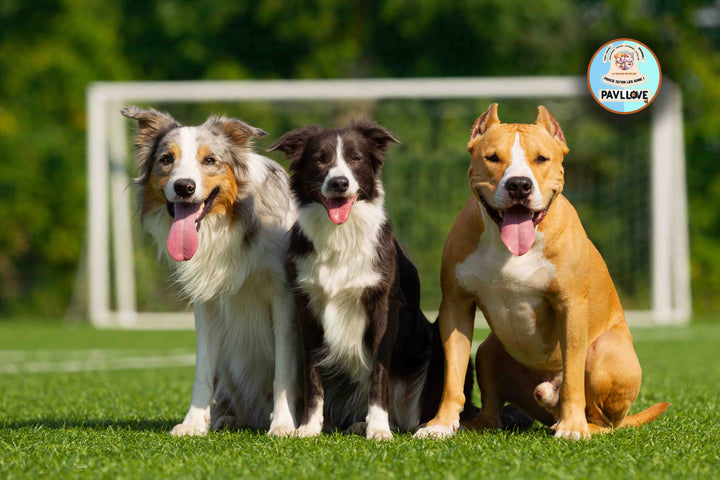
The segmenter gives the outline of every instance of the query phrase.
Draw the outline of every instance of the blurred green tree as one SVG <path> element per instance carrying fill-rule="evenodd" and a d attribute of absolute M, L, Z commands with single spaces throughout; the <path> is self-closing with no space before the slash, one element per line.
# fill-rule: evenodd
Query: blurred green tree
<path fill-rule="evenodd" d="M 666 74 L 684 87 L 688 172 L 691 212 L 692 273 L 696 311 L 717 310 L 720 275 L 720 144 L 719 24 L 712 22 L 714 4 L 702 1 L 585 0 L 537 1 L 505 0 L 404 1 L 260 0 L 254 2 L 167 0 L 100 2 L 89 0 L 3 0 L 0 9 L 0 219 L 0 314 L 61 314 L 67 306 L 83 248 L 85 227 L 84 88 L 89 82 L 107 80 L 164 80 L 197 79 L 538 75 L 584 75 L 590 55 L 610 38 L 633 37 L 653 47 Z M 464 142 L 465 130 L 446 133 L 455 141 Z"/>

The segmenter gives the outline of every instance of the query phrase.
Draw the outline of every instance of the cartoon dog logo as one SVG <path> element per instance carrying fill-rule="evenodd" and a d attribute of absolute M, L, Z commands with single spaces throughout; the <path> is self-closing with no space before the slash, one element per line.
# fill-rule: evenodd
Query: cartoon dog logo
<path fill-rule="evenodd" d="M 633 67 L 634 63 L 634 54 L 629 51 L 620 51 L 614 54 L 615 63 L 618 68 L 624 71 L 629 70 Z"/>
<path fill-rule="evenodd" d="M 622 87 L 636 86 L 645 82 L 648 78 L 640 72 L 639 68 L 640 64 L 645 62 L 645 55 L 642 48 L 633 46 L 624 42 L 618 45 L 609 44 L 603 56 L 603 63 L 609 63 L 609 70 L 602 78 L 602 82 L 610 85 Z"/>

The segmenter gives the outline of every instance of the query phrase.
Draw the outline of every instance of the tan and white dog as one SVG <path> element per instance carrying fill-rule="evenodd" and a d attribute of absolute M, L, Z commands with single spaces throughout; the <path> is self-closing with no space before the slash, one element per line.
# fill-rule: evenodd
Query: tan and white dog
<path fill-rule="evenodd" d="M 661 414 L 669 404 L 658 404 L 638 414 L 626 416 L 640 389 L 641 370 L 616 290 L 602 257 L 588 238 L 574 208 L 561 193 L 564 185 L 563 157 L 569 151 L 561 128 L 547 109 L 539 105 L 535 124 L 502 124 L 497 115 L 497 104 L 493 104 L 474 124 L 468 146 L 472 161 L 468 173 L 471 197 L 455 221 L 444 248 L 441 273 L 442 294 L 439 323 L 445 354 L 445 381 L 441 404 L 435 418 L 415 435 L 421 437 L 442 437 L 452 435 L 459 427 L 459 416 L 464 404 L 463 386 L 469 357 L 476 308 L 482 309 L 492 331 L 476 352 L 476 371 L 483 404 L 478 418 L 463 425 L 469 428 L 499 428 L 501 410 L 506 401 L 554 429 L 556 438 L 578 439 L 614 428 L 648 423 Z"/>

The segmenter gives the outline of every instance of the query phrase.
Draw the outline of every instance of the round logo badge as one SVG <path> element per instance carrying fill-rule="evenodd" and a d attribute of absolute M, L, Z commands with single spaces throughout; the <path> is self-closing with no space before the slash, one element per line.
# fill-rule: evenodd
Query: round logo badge
<path fill-rule="evenodd" d="M 588 67 L 587 78 L 590 91 L 595 100 L 605 109 L 620 114 L 631 114 L 646 108 L 655 98 L 659 90 L 661 82 L 661 68 L 656 56 L 646 45 L 633 39 L 621 38 L 609 42 L 602 46 L 593 56 Z"/>

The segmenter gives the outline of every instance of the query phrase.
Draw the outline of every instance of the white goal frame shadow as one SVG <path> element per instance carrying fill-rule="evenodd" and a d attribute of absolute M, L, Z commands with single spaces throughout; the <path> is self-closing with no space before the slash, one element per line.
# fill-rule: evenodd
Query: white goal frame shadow
<path fill-rule="evenodd" d="M 137 311 L 133 254 L 131 192 L 126 162 L 128 158 L 127 122 L 119 110 L 131 102 L 193 103 L 217 101 L 362 100 L 398 99 L 507 98 L 540 97 L 560 98 L 589 96 L 586 78 L 577 76 L 547 77 L 503 77 L 467 78 L 227 81 L 147 82 L 103 82 L 90 84 L 86 90 L 87 126 L 87 236 L 88 314 L 93 326 L 106 328 L 159 329 L 192 328 L 192 313 L 150 313 Z M 625 312 L 630 325 L 686 324 L 691 317 L 691 297 L 689 267 L 689 245 L 682 105 L 682 94 L 678 86 L 665 77 L 659 94 L 652 106 L 651 135 L 651 183 L 652 195 L 651 310 Z M 110 308 L 111 249 L 117 309 Z M 434 318 L 435 312 L 428 312 L 429 318 Z M 110 219 L 111 198 L 113 215 Z"/>

